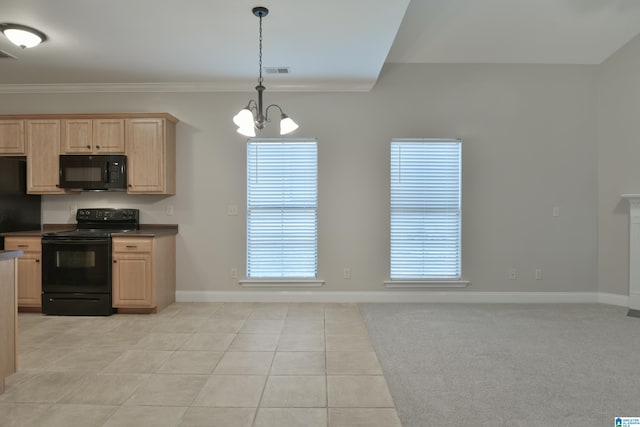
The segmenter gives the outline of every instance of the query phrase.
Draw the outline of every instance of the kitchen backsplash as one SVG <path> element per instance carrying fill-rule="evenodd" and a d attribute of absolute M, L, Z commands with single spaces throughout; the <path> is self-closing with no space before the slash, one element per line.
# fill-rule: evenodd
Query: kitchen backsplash
<path fill-rule="evenodd" d="M 140 223 L 155 224 L 178 223 L 179 208 L 176 203 L 176 196 L 132 195 L 114 192 L 82 192 L 65 195 L 42 196 L 42 222 L 47 224 L 60 223 L 76 223 L 75 210 L 83 208 L 136 208 L 140 210 Z"/>

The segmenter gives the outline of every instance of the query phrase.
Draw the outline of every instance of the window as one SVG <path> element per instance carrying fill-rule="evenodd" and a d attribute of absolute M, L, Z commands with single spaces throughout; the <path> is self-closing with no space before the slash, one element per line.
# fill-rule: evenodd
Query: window
<path fill-rule="evenodd" d="M 412 279 L 434 280 L 443 279 L 459 279 L 461 275 L 461 141 L 457 139 L 394 139 L 391 143 L 391 249 L 391 279 L 407 280 Z"/>
<path fill-rule="evenodd" d="M 247 146 L 247 278 L 315 278 L 317 273 L 317 144 L 316 140 L 262 139 L 250 139 Z"/>

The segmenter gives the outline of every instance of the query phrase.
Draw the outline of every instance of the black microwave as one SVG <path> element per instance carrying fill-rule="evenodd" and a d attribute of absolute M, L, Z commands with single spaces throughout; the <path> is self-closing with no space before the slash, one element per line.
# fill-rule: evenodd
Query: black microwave
<path fill-rule="evenodd" d="M 127 164 L 125 155 L 59 155 L 60 172 L 60 187 L 66 189 L 80 191 L 125 191 L 127 188 L 127 173 L 126 166 Z"/>

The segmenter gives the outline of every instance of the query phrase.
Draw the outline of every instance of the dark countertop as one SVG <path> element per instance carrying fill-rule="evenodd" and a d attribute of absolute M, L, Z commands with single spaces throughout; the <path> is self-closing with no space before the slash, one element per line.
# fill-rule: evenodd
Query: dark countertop
<path fill-rule="evenodd" d="M 112 233 L 112 237 L 152 237 L 168 235 L 173 235 L 178 234 L 178 224 L 140 224 L 140 230 L 131 231 L 122 233 Z"/>
<path fill-rule="evenodd" d="M 0 233 L 0 236 L 23 236 L 27 237 L 36 236 L 41 236 L 43 231 L 39 230 L 33 230 L 31 231 L 26 231 L 6 232 Z"/>
<path fill-rule="evenodd" d="M 19 250 L 0 250 L 0 260 L 12 259 L 20 256 L 23 255 L 23 251 Z"/>
<path fill-rule="evenodd" d="M 122 233 L 113 233 L 113 236 L 120 237 L 130 236 L 133 237 L 152 237 L 178 234 L 178 224 L 140 224 L 140 230 L 138 230 Z M 44 224 L 42 230 L 23 231 L 0 233 L 1 236 L 22 236 L 27 237 L 36 236 L 40 236 L 45 232 L 71 230 L 75 229 L 75 224 Z"/>

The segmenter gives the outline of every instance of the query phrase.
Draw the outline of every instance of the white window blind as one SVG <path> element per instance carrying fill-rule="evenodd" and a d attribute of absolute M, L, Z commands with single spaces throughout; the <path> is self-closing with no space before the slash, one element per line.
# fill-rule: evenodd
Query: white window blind
<path fill-rule="evenodd" d="M 459 279 L 461 275 L 461 141 L 457 139 L 394 139 L 391 143 L 391 244 L 390 271 L 391 279 Z"/>
<path fill-rule="evenodd" d="M 317 144 L 316 140 L 250 139 L 247 146 L 247 278 L 315 278 L 317 271 Z"/>

